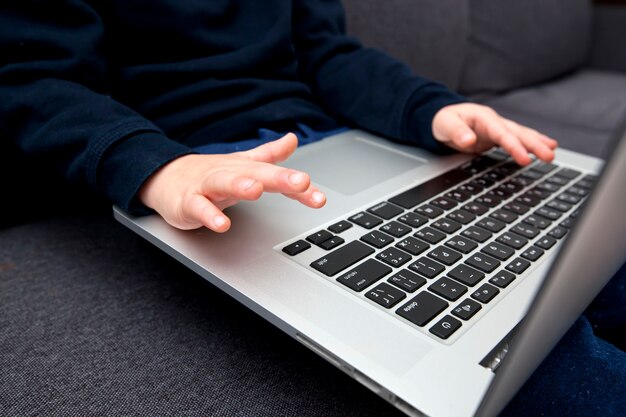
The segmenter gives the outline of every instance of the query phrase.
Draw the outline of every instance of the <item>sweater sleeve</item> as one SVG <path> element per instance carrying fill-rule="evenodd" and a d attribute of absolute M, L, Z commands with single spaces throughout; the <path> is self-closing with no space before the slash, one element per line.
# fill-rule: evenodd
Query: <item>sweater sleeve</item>
<path fill-rule="evenodd" d="M 14 140 L 23 152 L 51 166 L 69 181 L 83 185 L 124 209 L 135 211 L 144 209 L 136 197 L 138 190 L 148 177 L 164 164 L 177 157 L 192 152 L 189 148 L 167 138 L 159 128 L 129 108 L 115 101 L 108 94 L 109 80 L 101 17 L 85 2 L 78 0 L 21 0 L 14 2 L 2 2 L 0 9 L 0 128 L 3 140 Z"/>
<path fill-rule="evenodd" d="M 364 47 L 354 38 L 346 35 L 343 8 L 339 0 L 294 0 L 293 26 L 295 47 L 298 58 L 300 76 L 311 88 L 315 96 L 331 114 L 354 125 L 403 142 L 409 142 L 436 152 L 444 152 L 450 150 L 435 139 L 432 132 L 432 121 L 438 110 L 445 106 L 466 101 L 463 97 L 449 90 L 445 86 L 417 76 L 406 65 L 378 50 Z"/>

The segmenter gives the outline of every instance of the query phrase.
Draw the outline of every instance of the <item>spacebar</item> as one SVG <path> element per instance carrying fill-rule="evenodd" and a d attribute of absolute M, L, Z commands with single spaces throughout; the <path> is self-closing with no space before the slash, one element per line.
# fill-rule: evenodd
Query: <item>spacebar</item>
<path fill-rule="evenodd" d="M 447 190 L 472 176 L 473 175 L 459 169 L 455 169 L 430 180 L 392 198 L 389 201 L 402 207 L 409 209 L 422 202 L 429 199 L 442 192 Z"/>
<path fill-rule="evenodd" d="M 374 249 L 367 245 L 359 241 L 353 241 L 326 255 L 311 263 L 310 266 L 322 273 L 328 276 L 332 276 L 344 269 L 354 264 L 360 260 L 373 253 Z"/>

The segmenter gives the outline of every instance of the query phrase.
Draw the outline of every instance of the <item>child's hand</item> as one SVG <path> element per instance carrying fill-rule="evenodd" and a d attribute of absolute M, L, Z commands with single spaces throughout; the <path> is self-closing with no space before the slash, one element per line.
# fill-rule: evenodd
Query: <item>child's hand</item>
<path fill-rule="evenodd" d="M 182 229 L 193 229 L 204 226 L 217 232 L 226 232 L 230 227 L 230 220 L 221 211 L 241 200 L 256 200 L 265 192 L 281 193 L 312 208 L 322 207 L 327 199 L 316 187 L 311 184 L 309 176 L 305 173 L 273 165 L 288 158 L 297 147 L 297 137 L 290 133 L 282 138 L 245 152 L 220 155 L 189 155 L 178 158 L 163 167 L 148 179 L 140 191 L 139 196 L 142 203 L 158 212 L 170 225 Z"/>
<path fill-rule="evenodd" d="M 481 153 L 494 146 L 499 145 L 508 152 L 519 165 L 528 165 L 532 161 L 528 154 L 532 153 L 542 160 L 548 162 L 554 158 L 554 150 L 557 146 L 557 141 L 529 128 L 502 117 L 489 107 L 470 103 L 445 106 L 434 116 L 432 129 L 435 138 L 454 149 L 464 152 L 475 153 Z"/>

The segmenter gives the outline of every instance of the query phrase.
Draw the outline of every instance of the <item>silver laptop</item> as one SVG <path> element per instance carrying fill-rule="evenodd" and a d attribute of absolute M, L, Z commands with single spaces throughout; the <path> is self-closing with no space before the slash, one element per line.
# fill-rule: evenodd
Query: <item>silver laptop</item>
<path fill-rule="evenodd" d="M 227 210 L 233 225 L 229 232 L 220 235 L 205 229 L 184 232 L 170 227 L 159 216 L 133 217 L 115 207 L 115 218 L 406 413 L 437 417 L 492 416 L 500 412 L 626 258 L 626 134 L 621 131 L 605 170 L 601 160 L 559 148 L 553 165 L 538 162 L 521 169 L 499 150 L 477 157 L 465 155 L 435 156 L 419 149 L 399 145 L 361 131 L 352 130 L 300 148 L 285 165 L 306 171 L 329 198 L 326 207 L 314 211 L 280 195 L 264 195 L 258 202 L 243 202 Z"/>

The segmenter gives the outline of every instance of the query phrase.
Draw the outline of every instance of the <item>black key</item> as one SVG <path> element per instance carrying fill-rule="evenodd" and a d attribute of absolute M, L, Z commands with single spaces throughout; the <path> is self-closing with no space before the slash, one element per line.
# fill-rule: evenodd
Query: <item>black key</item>
<path fill-rule="evenodd" d="M 471 177 L 473 175 L 461 170 L 455 169 L 430 180 L 398 195 L 390 199 L 389 201 L 402 207 L 409 209 L 449 189 Z"/>
<path fill-rule="evenodd" d="M 452 269 L 448 274 L 449 276 L 466 285 L 470 286 L 474 286 L 484 278 L 485 274 L 469 266 L 461 264 Z"/>
<path fill-rule="evenodd" d="M 514 183 L 520 187 L 520 188 L 524 188 L 532 184 L 535 181 L 531 178 L 525 177 L 521 175 L 517 175 L 510 180 L 510 182 Z"/>
<path fill-rule="evenodd" d="M 526 238 L 531 239 L 537 236 L 540 232 L 540 230 L 532 226 L 525 223 L 518 223 L 509 230 L 511 231 L 522 236 Z"/>
<path fill-rule="evenodd" d="M 430 204 L 431 204 L 444 210 L 448 210 L 453 208 L 459 204 L 455 201 L 445 197 L 440 197 L 431 201 Z"/>
<path fill-rule="evenodd" d="M 464 262 L 471 266 L 472 266 L 484 272 L 489 273 L 496 269 L 500 265 L 499 261 L 487 255 L 480 253 L 471 256 Z"/>
<path fill-rule="evenodd" d="M 569 194 L 570 194 L 581 197 L 584 197 L 588 195 L 590 191 L 590 189 L 577 186 L 572 186 L 565 191 Z"/>
<path fill-rule="evenodd" d="M 468 192 L 460 189 L 456 189 L 445 194 L 446 198 L 454 200 L 458 202 L 464 202 L 471 198 L 471 194 Z"/>
<path fill-rule="evenodd" d="M 517 276 L 512 273 L 505 270 L 501 270 L 492 277 L 489 282 L 501 288 L 506 288 Z"/>
<path fill-rule="evenodd" d="M 582 173 L 578 171 L 568 168 L 563 168 L 558 171 L 554 174 L 571 180 L 577 177 Z"/>
<path fill-rule="evenodd" d="M 569 211 L 572 207 L 572 205 L 568 203 L 561 201 L 557 200 L 553 200 L 548 203 L 545 205 L 549 208 L 563 212 L 565 212 Z"/>
<path fill-rule="evenodd" d="M 396 313 L 404 318 L 421 327 L 428 323 L 448 306 L 448 303 L 442 299 L 428 292 L 424 291 L 418 294 L 413 298 L 397 310 Z"/>
<path fill-rule="evenodd" d="M 481 249 L 482 252 L 494 257 L 495 258 L 504 261 L 511 257 L 515 252 L 514 250 L 509 247 L 496 242 L 492 242 L 487 245 Z"/>
<path fill-rule="evenodd" d="M 543 162 L 539 162 L 537 163 L 531 167 L 531 170 L 534 171 L 544 174 L 546 174 L 556 169 L 558 166 L 554 164 L 550 163 Z"/>
<path fill-rule="evenodd" d="M 564 177 L 559 176 L 557 175 L 553 175 L 547 179 L 547 181 L 556 185 L 560 187 L 567 185 L 570 180 Z"/>
<path fill-rule="evenodd" d="M 519 249 L 528 243 L 528 240 L 516 234 L 508 232 L 506 232 L 496 239 L 497 241 L 511 247 L 515 249 Z"/>
<path fill-rule="evenodd" d="M 426 279 L 420 276 L 415 273 L 405 269 L 396 273 L 390 277 L 387 281 L 392 284 L 399 288 L 409 292 L 413 292 L 417 289 L 422 286 L 427 282 Z"/>
<path fill-rule="evenodd" d="M 497 288 L 489 284 L 484 284 L 470 296 L 471 297 L 483 303 L 487 303 L 491 301 L 499 292 Z"/>
<path fill-rule="evenodd" d="M 462 232 L 462 235 L 480 243 L 484 243 L 486 241 L 491 238 L 492 234 L 491 232 L 475 226 L 470 226 Z"/>
<path fill-rule="evenodd" d="M 447 241 L 445 244 L 447 246 L 457 250 L 465 254 L 469 253 L 477 247 L 478 245 L 474 242 L 461 236 L 455 236 Z"/>
<path fill-rule="evenodd" d="M 434 249 L 428 253 L 428 256 L 444 264 L 449 266 L 455 263 L 462 258 L 461 254 L 451 249 L 447 248 L 443 246 L 439 246 Z"/>
<path fill-rule="evenodd" d="M 395 246 L 413 255 L 418 255 L 430 247 L 430 245 L 418 239 L 411 237 L 405 237 L 402 241 L 398 242 Z"/>
<path fill-rule="evenodd" d="M 547 198 L 551 196 L 553 194 L 549 192 L 536 187 L 534 187 L 526 192 L 524 195 L 528 195 L 536 197 L 542 199 L 542 200 Z"/>
<path fill-rule="evenodd" d="M 458 209 L 448 215 L 447 218 L 458 222 L 464 225 L 469 223 L 474 220 L 475 220 L 476 216 L 473 214 L 469 212 L 462 209 Z"/>
<path fill-rule="evenodd" d="M 476 222 L 476 225 L 481 227 L 491 232 L 496 233 L 500 231 L 505 227 L 505 223 L 502 222 L 496 219 L 490 218 L 492 217 L 488 217 L 480 220 Z"/>
<path fill-rule="evenodd" d="M 523 220 L 523 222 L 540 229 L 544 229 L 548 227 L 552 222 L 549 220 L 543 217 L 537 215 L 531 214 Z"/>
<path fill-rule="evenodd" d="M 435 218 L 441 215 L 444 211 L 441 209 L 437 207 L 427 204 L 426 204 L 419 207 L 414 211 L 431 219 Z"/>
<path fill-rule="evenodd" d="M 523 187 L 518 184 L 514 181 L 510 180 L 500 185 L 498 188 L 507 191 L 512 194 L 519 192 Z"/>
<path fill-rule="evenodd" d="M 576 186 L 581 188 L 587 190 L 588 192 L 594 188 L 595 183 L 594 181 L 590 181 L 586 179 L 580 179 L 576 184 Z"/>
<path fill-rule="evenodd" d="M 550 236 L 544 236 L 536 242 L 535 245 L 541 248 L 546 250 L 549 249 L 557 243 L 556 239 Z"/>
<path fill-rule="evenodd" d="M 310 248 L 311 246 L 309 243 L 303 240 L 299 240 L 297 241 L 292 243 L 283 248 L 282 251 L 286 253 L 291 256 L 294 256 Z"/>
<path fill-rule="evenodd" d="M 421 229 L 414 234 L 415 237 L 418 237 L 428 242 L 429 243 L 434 244 L 439 242 L 447 236 L 445 234 L 430 227 L 426 227 Z"/>
<path fill-rule="evenodd" d="M 371 290 L 364 295 L 369 299 L 375 302 L 385 308 L 391 308 L 406 297 L 405 293 L 397 289 L 386 283 L 381 283 Z"/>
<path fill-rule="evenodd" d="M 568 218 L 561 222 L 560 225 L 561 226 L 570 229 L 573 227 L 574 223 L 574 219 L 570 217 L 568 217 Z"/>
<path fill-rule="evenodd" d="M 502 201 L 502 199 L 496 196 L 487 194 L 485 194 L 480 197 L 476 198 L 474 201 L 485 206 L 492 208 L 498 206 Z"/>
<path fill-rule="evenodd" d="M 559 185 L 546 181 L 544 181 L 536 186 L 536 190 L 537 189 L 544 191 L 548 193 L 553 193 L 557 191 L 561 188 Z"/>
<path fill-rule="evenodd" d="M 522 204 L 531 207 L 533 207 L 537 205 L 541 202 L 541 199 L 528 193 L 524 193 L 526 194 L 523 194 L 519 197 L 515 199 L 514 198 L 514 202 Z"/>
<path fill-rule="evenodd" d="M 393 267 L 399 267 L 403 265 L 411 259 L 411 256 L 407 253 L 393 247 L 384 250 L 379 253 L 376 257 L 378 259 Z"/>
<path fill-rule="evenodd" d="M 455 308 L 452 310 L 452 314 L 464 320 L 468 320 L 472 317 L 482 308 L 481 304 L 480 304 L 473 300 L 468 298 L 461 303 Z"/>
<path fill-rule="evenodd" d="M 500 172 L 508 176 L 522 169 L 522 166 L 521 166 L 516 163 L 512 161 L 503 164 L 495 169 L 499 172 Z"/>
<path fill-rule="evenodd" d="M 428 218 L 413 212 L 408 212 L 397 218 L 397 220 L 411 227 L 416 228 L 422 226 L 428 222 Z"/>
<path fill-rule="evenodd" d="M 489 191 L 486 195 L 492 196 L 492 195 L 497 197 L 503 200 L 510 198 L 512 195 L 512 193 L 504 189 L 503 190 L 500 186 L 496 188 Z"/>
<path fill-rule="evenodd" d="M 517 220 L 518 216 L 518 215 L 510 211 L 502 209 L 498 209 L 491 213 L 490 216 L 491 217 L 495 219 L 500 220 L 506 223 L 511 223 L 516 220 Z"/>
<path fill-rule="evenodd" d="M 443 339 L 447 339 L 456 331 L 461 327 L 461 322 L 449 315 L 445 315 L 442 319 L 429 329 L 431 333 Z"/>
<path fill-rule="evenodd" d="M 582 199 L 581 197 L 566 193 L 563 193 L 558 196 L 557 195 L 557 199 L 563 202 L 574 205 L 580 202 Z"/>
<path fill-rule="evenodd" d="M 458 190 L 463 191 L 470 194 L 471 195 L 475 195 L 480 193 L 484 190 L 483 186 L 479 185 L 473 181 L 470 182 L 462 185 L 458 188 Z"/>
<path fill-rule="evenodd" d="M 472 213 L 476 215 L 482 215 L 488 211 L 487 207 L 474 201 L 463 206 L 463 209 Z"/>
<path fill-rule="evenodd" d="M 353 269 L 340 276 L 336 279 L 339 282 L 355 291 L 359 292 L 372 284 L 391 272 L 393 270 L 385 265 L 373 259 L 369 259 L 364 262 Z"/>
<path fill-rule="evenodd" d="M 481 177 L 486 178 L 495 182 L 497 182 L 503 179 L 506 175 L 501 173 L 494 170 L 488 172 Z"/>
<path fill-rule="evenodd" d="M 545 174 L 542 173 L 537 171 L 528 170 L 521 173 L 520 172 L 520 177 L 525 178 L 534 182 L 535 181 L 543 177 Z"/>
<path fill-rule="evenodd" d="M 329 232 L 325 230 L 322 230 L 317 232 L 306 237 L 306 241 L 307 240 L 312 243 L 318 245 L 323 242 L 333 237 L 333 235 Z"/>
<path fill-rule="evenodd" d="M 544 253 L 545 252 L 541 249 L 535 246 L 531 246 L 531 247 L 526 249 L 520 256 L 524 258 L 531 261 L 535 261 L 541 257 Z"/>
<path fill-rule="evenodd" d="M 349 218 L 350 221 L 359 225 L 367 229 L 370 229 L 382 223 L 382 220 L 379 218 L 370 214 L 363 212 L 361 212 Z"/>
<path fill-rule="evenodd" d="M 344 243 L 346 243 L 344 239 L 338 236 L 335 236 L 319 244 L 319 246 L 326 250 L 331 250 L 335 248 Z"/>
<path fill-rule="evenodd" d="M 310 264 L 311 267 L 328 276 L 332 276 L 344 269 L 354 264 L 369 255 L 374 253 L 374 249 L 364 243 L 357 241 L 353 241 L 329 253 Z"/>
<path fill-rule="evenodd" d="M 351 223 L 347 221 L 340 221 L 328 227 L 328 231 L 329 230 L 334 233 L 338 234 L 352 227 Z"/>
<path fill-rule="evenodd" d="M 560 226 L 555 226 L 548 234 L 548 235 L 555 238 L 560 239 L 565 236 L 568 232 L 568 229 Z"/>
<path fill-rule="evenodd" d="M 560 217 L 561 217 L 562 213 L 556 210 L 543 206 L 538 209 L 535 213 L 551 220 L 556 220 Z"/>
<path fill-rule="evenodd" d="M 377 248 L 381 248 L 389 244 L 394 241 L 393 237 L 376 230 L 363 235 L 360 239 L 365 242 L 368 243 Z"/>
<path fill-rule="evenodd" d="M 519 215 L 522 215 L 526 213 L 530 210 L 530 207 L 515 201 L 514 201 L 504 205 L 503 208 L 509 211 Z"/>
<path fill-rule="evenodd" d="M 492 186 L 496 183 L 494 181 L 484 177 L 480 177 L 470 181 L 469 184 L 475 185 L 479 186 L 483 188 L 487 188 Z"/>
<path fill-rule="evenodd" d="M 486 155 L 481 155 L 462 165 L 458 168 L 469 173 L 472 175 L 475 175 L 496 164 L 499 162 L 498 160 Z"/>
<path fill-rule="evenodd" d="M 395 221 L 392 221 L 382 226 L 379 230 L 380 230 L 389 234 L 395 237 L 401 237 L 411 232 L 411 228 L 405 225 Z"/>
<path fill-rule="evenodd" d="M 384 218 L 382 219 L 388 220 L 402 213 L 404 210 L 399 207 L 392 204 L 385 202 L 381 203 L 368 209 L 367 211 L 378 216 Z"/>
<path fill-rule="evenodd" d="M 429 286 L 429 290 L 442 297 L 450 301 L 454 301 L 461 297 L 465 292 L 466 294 L 468 288 L 448 278 L 444 277 L 436 281 L 436 282 Z"/>
<path fill-rule="evenodd" d="M 444 219 L 439 219 L 434 221 L 431 226 L 449 234 L 453 233 L 460 229 L 462 226 L 456 221 L 443 218 Z"/>
<path fill-rule="evenodd" d="M 429 278 L 433 278 L 438 275 L 445 270 L 444 266 L 432 260 L 425 257 L 422 257 L 417 261 L 410 265 L 409 268 L 414 271 Z"/>
<path fill-rule="evenodd" d="M 517 274 L 521 274 L 522 273 L 530 266 L 530 262 L 524 259 L 520 258 L 517 258 L 514 260 L 506 266 L 506 269 Z"/>

